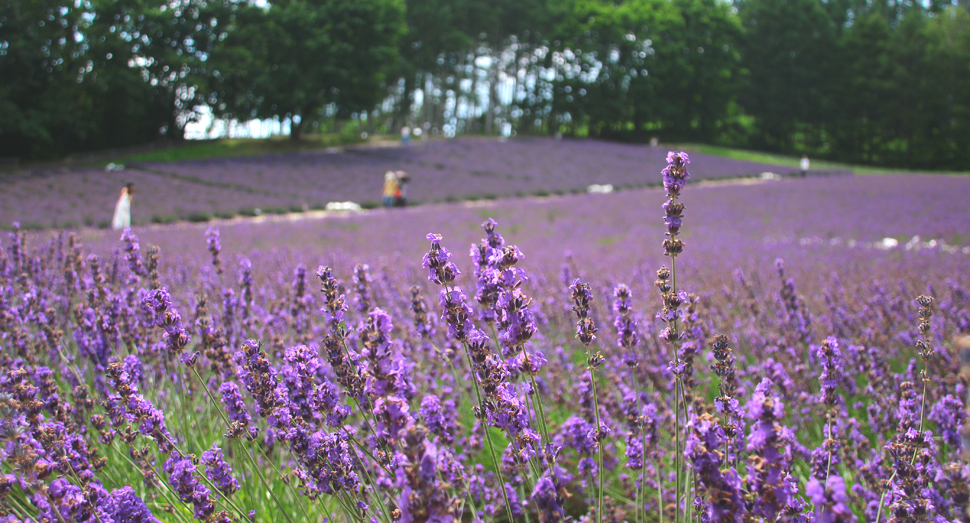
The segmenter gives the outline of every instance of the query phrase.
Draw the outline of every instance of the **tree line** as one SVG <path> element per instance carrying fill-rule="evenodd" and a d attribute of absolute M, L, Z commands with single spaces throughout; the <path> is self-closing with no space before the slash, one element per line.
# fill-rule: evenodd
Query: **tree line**
<path fill-rule="evenodd" d="M 350 122 L 372 132 L 395 132 L 404 126 L 423 126 L 442 134 L 564 134 L 627 140 L 699 141 L 858 162 L 922 168 L 970 169 L 970 14 L 967 0 L 627 0 L 278 0 L 258 3 L 233 0 L 0 0 L 0 157 L 53 158 L 74 152 L 140 144 L 162 137 L 178 140 L 203 110 L 224 121 L 276 118 L 290 122 L 291 135 L 332 130 Z"/>

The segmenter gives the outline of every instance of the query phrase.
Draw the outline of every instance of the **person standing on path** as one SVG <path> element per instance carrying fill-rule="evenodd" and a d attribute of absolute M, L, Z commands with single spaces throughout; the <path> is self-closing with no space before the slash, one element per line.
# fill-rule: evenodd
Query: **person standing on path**
<path fill-rule="evenodd" d="M 128 183 L 121 191 L 120 196 L 116 204 L 114 215 L 112 221 L 112 228 L 115 230 L 121 230 L 131 226 L 131 202 L 133 194 L 133 183 Z"/>
<path fill-rule="evenodd" d="M 399 185 L 399 187 L 395 195 L 394 207 L 407 207 L 407 186 L 410 181 L 410 177 L 405 171 L 399 170 L 394 173 Z"/>
<path fill-rule="evenodd" d="M 807 155 L 803 155 L 800 161 L 800 171 L 801 177 L 806 177 L 808 171 L 810 166 L 810 162 Z"/>
<path fill-rule="evenodd" d="M 384 184 L 382 194 L 382 203 L 385 208 L 390 208 L 394 206 L 397 193 L 400 189 L 397 177 L 393 171 L 386 171 L 384 178 Z"/>

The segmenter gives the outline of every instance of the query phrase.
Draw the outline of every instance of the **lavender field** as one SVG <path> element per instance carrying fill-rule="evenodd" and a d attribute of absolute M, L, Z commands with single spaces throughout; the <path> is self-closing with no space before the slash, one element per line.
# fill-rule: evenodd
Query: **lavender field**
<path fill-rule="evenodd" d="M 970 521 L 970 432 L 967 421 L 970 350 L 970 179 L 945 176 L 815 177 L 762 183 L 695 186 L 703 158 L 642 158 L 629 177 L 665 186 L 609 194 L 487 200 L 289 222 L 135 227 L 123 235 L 103 230 L 12 232 L 0 242 L 0 464 L 0 521 L 243 521 L 454 522 Z"/>
<path fill-rule="evenodd" d="M 133 181 L 137 191 L 133 209 L 132 223 L 141 224 L 253 214 L 257 210 L 270 213 L 298 211 L 309 208 L 322 208 L 331 201 L 349 201 L 377 206 L 386 170 L 405 170 L 413 177 L 408 199 L 420 203 L 450 200 L 487 199 L 508 196 L 584 192 L 589 184 L 612 184 L 618 187 L 635 187 L 659 182 L 646 176 L 645 166 L 664 161 L 665 150 L 590 140 L 515 139 L 507 141 L 468 138 L 427 142 L 404 148 L 350 148 L 343 152 L 312 152 L 210 159 L 165 163 L 128 164 L 124 171 L 104 172 L 99 169 L 38 170 L 0 176 L 0 223 L 5 225 L 17 219 L 28 228 L 106 226 L 122 185 Z M 695 179 L 755 176 L 765 171 L 786 174 L 796 171 L 792 167 L 774 166 L 709 155 L 694 155 Z"/>

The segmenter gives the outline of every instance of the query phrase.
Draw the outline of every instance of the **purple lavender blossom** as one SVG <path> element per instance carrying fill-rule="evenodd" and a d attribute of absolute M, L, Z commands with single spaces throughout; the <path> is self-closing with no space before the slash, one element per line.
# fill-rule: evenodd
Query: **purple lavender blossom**
<path fill-rule="evenodd" d="M 684 449 L 684 455 L 696 475 L 698 490 L 698 498 L 703 515 L 703 521 L 718 522 L 725 521 L 744 522 L 747 516 L 746 506 L 742 497 L 743 490 L 741 480 L 733 467 L 723 471 L 725 453 L 720 450 L 729 440 L 715 418 L 707 414 L 699 416 L 693 416 L 688 425 L 687 440 Z"/>
<path fill-rule="evenodd" d="M 213 444 L 212 448 L 202 453 L 201 458 L 201 463 L 206 467 L 206 474 L 220 492 L 226 496 L 230 496 L 241 488 L 239 483 L 232 475 L 232 468 L 225 460 L 222 450 Z"/>
<path fill-rule="evenodd" d="M 962 450 L 964 441 L 961 431 L 965 426 L 968 418 L 967 409 L 961 401 L 949 393 L 932 407 L 928 416 L 930 420 L 935 422 L 944 442 L 951 446 L 953 450 L 958 452 Z"/>
<path fill-rule="evenodd" d="M 231 381 L 226 381 L 218 388 L 221 395 L 221 400 L 227 412 L 231 425 L 229 429 L 228 437 L 237 437 L 243 434 L 248 428 L 252 421 L 245 403 L 241 395 L 238 385 Z"/>
<path fill-rule="evenodd" d="M 164 329 L 165 346 L 168 350 L 180 354 L 190 340 L 190 335 L 183 325 L 181 316 L 173 306 L 171 297 L 165 288 L 152 291 L 142 299 L 142 308 L 148 316 L 151 323 L 155 326 Z"/>
<path fill-rule="evenodd" d="M 759 384 L 747 405 L 747 415 L 752 424 L 748 440 L 747 450 L 753 454 L 749 459 L 749 474 L 746 482 L 748 490 L 758 495 L 751 509 L 752 514 L 774 520 L 778 513 L 792 502 L 793 494 L 785 477 L 789 472 L 792 459 L 792 443 L 796 439 L 791 430 L 781 425 L 780 421 L 784 418 L 784 406 L 780 399 L 771 395 L 772 380 L 764 378 Z"/>
<path fill-rule="evenodd" d="M 205 232 L 207 247 L 211 255 L 211 263 L 213 267 L 215 267 L 217 274 L 222 274 L 222 269 L 221 262 L 219 255 L 221 251 L 220 234 L 219 230 L 214 228 L 208 228 Z"/>
<path fill-rule="evenodd" d="M 612 305 L 613 311 L 615 315 L 614 326 L 617 330 L 618 344 L 623 351 L 623 361 L 629 367 L 636 367 L 639 363 L 639 357 L 636 348 L 639 343 L 639 337 L 636 319 L 632 316 L 632 293 L 626 284 L 619 284 L 614 290 L 615 299 Z"/>
<path fill-rule="evenodd" d="M 664 187 L 671 199 L 677 198 L 690 176 L 686 166 L 690 163 L 689 156 L 684 152 L 677 153 L 670 151 L 667 155 L 667 166 L 662 170 Z"/>
<path fill-rule="evenodd" d="M 565 510 L 563 506 L 565 499 L 556 484 L 555 478 L 548 476 L 543 476 L 536 483 L 531 496 L 531 501 L 538 508 L 540 523 L 557 523 L 565 520 Z"/>
<path fill-rule="evenodd" d="M 210 497 L 210 490 L 196 478 L 197 469 L 190 459 L 180 456 L 177 452 L 173 452 L 171 456 L 164 464 L 163 470 L 169 474 L 169 484 L 183 503 L 193 503 L 195 519 L 203 521 L 214 512 L 214 505 Z"/>
<path fill-rule="evenodd" d="M 144 502 L 129 485 L 111 491 L 109 495 L 99 497 L 97 510 L 100 514 L 96 520 L 105 523 L 111 522 L 118 523 L 157 523 L 158 521 Z"/>
<path fill-rule="evenodd" d="M 821 523 L 844 523 L 855 522 L 856 518 L 849 508 L 849 500 L 846 492 L 844 480 L 839 475 L 830 475 L 824 484 L 814 477 L 810 478 L 806 486 L 806 492 L 815 508 L 815 517 L 813 521 Z"/>
<path fill-rule="evenodd" d="M 126 254 L 125 257 L 128 262 L 131 273 L 136 276 L 143 276 L 147 275 L 140 253 L 140 246 L 137 235 L 132 232 L 130 228 L 125 228 L 120 239 L 125 245 L 124 250 Z"/>
<path fill-rule="evenodd" d="M 839 385 L 844 379 L 844 370 L 841 353 L 838 342 L 834 337 L 830 337 L 823 342 L 822 346 L 818 348 L 817 357 L 822 367 L 822 372 L 819 378 L 820 386 L 820 402 L 830 408 L 835 407 L 839 404 L 841 399 L 837 392 Z"/>
<path fill-rule="evenodd" d="M 440 234 L 428 233 L 427 238 L 431 243 L 431 250 L 423 257 L 422 267 L 429 270 L 429 281 L 438 285 L 449 285 L 460 273 L 455 264 L 450 261 L 452 254 L 440 244 L 442 237 Z"/>

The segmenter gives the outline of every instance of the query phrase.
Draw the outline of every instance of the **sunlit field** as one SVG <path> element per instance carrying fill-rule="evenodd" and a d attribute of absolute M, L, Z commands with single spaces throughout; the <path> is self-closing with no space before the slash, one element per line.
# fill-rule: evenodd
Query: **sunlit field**
<path fill-rule="evenodd" d="M 967 365 L 970 329 L 970 179 L 946 176 L 815 176 L 768 181 L 698 183 L 743 174 L 737 165 L 652 153 L 596 180 L 575 174 L 558 185 L 567 194 L 484 199 L 485 185 L 461 185 L 463 201 L 280 221 L 135 226 L 124 233 L 97 229 L 14 231 L 4 235 L 0 260 L 0 438 L 0 521 L 434 521 L 713 521 L 968 521 L 970 467 L 967 463 Z M 568 194 L 568 190 L 601 181 L 632 184 L 628 190 L 607 194 Z M 495 194 L 515 195 L 518 184 L 495 187 Z M 4 216 L 34 212 L 26 202 Z"/>

